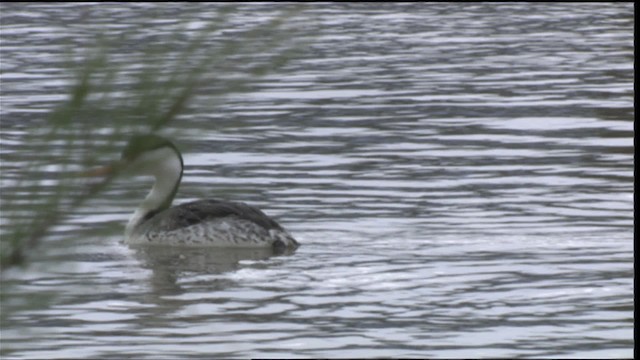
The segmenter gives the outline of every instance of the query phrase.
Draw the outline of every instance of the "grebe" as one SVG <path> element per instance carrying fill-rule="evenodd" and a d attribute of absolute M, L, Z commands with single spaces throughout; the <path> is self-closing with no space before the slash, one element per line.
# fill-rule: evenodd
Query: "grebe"
<path fill-rule="evenodd" d="M 132 175 L 151 175 L 155 177 L 155 182 L 148 196 L 144 199 L 127 224 L 125 231 L 125 242 L 131 245 L 152 245 L 253 248 L 272 248 L 277 252 L 294 249 L 299 246 L 298 242 L 274 220 L 256 208 L 240 202 L 231 202 L 207 198 L 170 207 L 180 184 L 183 172 L 183 160 L 180 152 L 172 142 L 160 136 L 151 134 L 134 136 L 124 148 L 120 161 L 95 173 L 105 174 L 115 170 Z"/>

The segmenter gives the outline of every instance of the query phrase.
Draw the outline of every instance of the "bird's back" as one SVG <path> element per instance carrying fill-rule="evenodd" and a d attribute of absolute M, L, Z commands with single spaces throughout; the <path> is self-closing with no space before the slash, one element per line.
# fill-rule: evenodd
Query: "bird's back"
<path fill-rule="evenodd" d="M 205 199 L 177 205 L 155 214 L 149 214 L 126 241 L 131 244 L 172 245 L 183 246 L 250 247 L 274 247 L 274 249 L 289 249 L 298 247 L 298 242 L 274 220 L 256 208 L 240 202 L 232 202 L 214 199 Z"/>

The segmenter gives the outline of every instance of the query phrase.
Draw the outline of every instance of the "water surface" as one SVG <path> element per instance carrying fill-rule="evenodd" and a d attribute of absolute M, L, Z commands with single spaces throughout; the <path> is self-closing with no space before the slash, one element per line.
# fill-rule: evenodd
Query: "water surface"
<path fill-rule="evenodd" d="M 53 358 L 368 357 L 544 357 L 605 358 L 633 356 L 633 6 L 629 4 L 347 4 L 310 5 L 285 22 L 303 45 L 285 66 L 253 81 L 248 92 L 217 95 L 215 83 L 206 85 L 185 116 L 166 131 L 184 152 L 185 172 L 177 202 L 212 196 L 248 202 L 278 219 L 303 245 L 292 255 L 275 257 L 259 251 L 199 251 L 168 249 L 131 249 L 121 244 L 124 224 L 150 185 L 142 179 L 116 181 L 106 193 L 72 215 L 46 240 L 28 268 L 3 273 L 2 356 L 8 359 Z M 133 32 L 133 42 L 115 50 L 112 57 L 127 65 L 129 49 L 151 43 L 179 49 L 182 42 L 175 29 L 199 29 L 219 12 L 217 5 L 149 4 L 2 4 L 0 35 L 2 94 L 2 194 L 29 197 L 14 186 L 22 165 L 43 151 L 22 139 L 44 123 L 48 111 L 65 99 L 71 76 L 64 68 L 65 45 L 91 46 L 97 28 L 109 34 Z M 231 12 L 228 27 L 208 40 L 210 47 L 279 11 L 273 4 L 244 4 Z M 12 213 L 3 208 L 2 227 L 10 227 Z M 110 124 L 99 117 L 95 126 L 107 128 Z"/>

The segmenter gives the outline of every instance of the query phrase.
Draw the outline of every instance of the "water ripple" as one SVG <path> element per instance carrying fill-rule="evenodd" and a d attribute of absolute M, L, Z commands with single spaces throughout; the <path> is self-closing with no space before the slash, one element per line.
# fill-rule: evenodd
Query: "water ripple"
<path fill-rule="evenodd" d="M 633 9 L 630 4 L 496 3 L 453 4 L 332 3 L 304 9 L 286 25 L 303 46 L 284 67 L 252 82 L 245 92 L 217 96 L 214 112 L 211 103 L 221 84 L 206 84 L 182 121 L 174 139 L 183 151 L 186 168 L 178 197 L 182 201 L 214 196 L 252 203 L 279 219 L 303 244 L 294 255 L 275 257 L 259 252 L 209 252 L 168 249 L 132 250 L 120 244 L 123 223 L 150 186 L 143 180 L 117 181 L 104 198 L 96 199 L 58 228 L 35 256 L 31 268 L 3 273 L 3 293 L 2 356 L 16 359 L 45 358 L 308 357 L 630 357 L 633 349 Z M 125 70 L 114 96 L 123 96 L 142 67 L 132 61 L 132 53 L 143 44 L 161 44 L 171 50 L 166 61 L 177 61 L 185 43 L 210 21 L 218 18 L 220 8 L 210 3 L 190 6 L 131 4 L 98 7 L 88 4 L 4 4 L 2 14 L 2 105 L 1 109 L 2 201 L 12 200 L 16 211 L 2 213 L 1 230 L 25 215 L 32 198 L 20 181 L 25 163 L 38 159 L 47 175 L 42 194 L 52 191 L 59 167 L 41 159 L 60 150 L 23 141 L 40 127 L 47 112 L 66 98 L 65 44 L 90 45 L 97 28 L 109 36 L 133 35 L 111 55 Z M 215 48 L 276 12 L 270 4 L 239 4 L 222 30 L 213 32 L 206 45 Z M 97 145 L 111 132 L 98 119 Z"/>

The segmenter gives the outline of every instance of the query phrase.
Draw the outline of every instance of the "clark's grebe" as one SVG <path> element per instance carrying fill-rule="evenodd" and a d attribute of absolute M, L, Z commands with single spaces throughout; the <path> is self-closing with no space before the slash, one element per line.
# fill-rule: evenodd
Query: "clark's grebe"
<path fill-rule="evenodd" d="M 297 248 L 299 244 L 289 233 L 274 220 L 256 208 L 240 202 L 232 202 L 215 199 L 206 199 L 185 203 L 170 207 L 180 184 L 183 172 L 183 160 L 180 152 L 172 142 L 158 135 L 137 135 L 132 138 L 122 152 L 121 160 L 94 173 L 105 174 L 115 170 L 132 175 L 150 175 L 155 177 L 155 182 L 148 196 L 144 199 L 127 224 L 125 232 L 125 242 L 132 245 L 154 245 L 220 247 L 265 248 L 270 247 L 279 252 Z"/>

